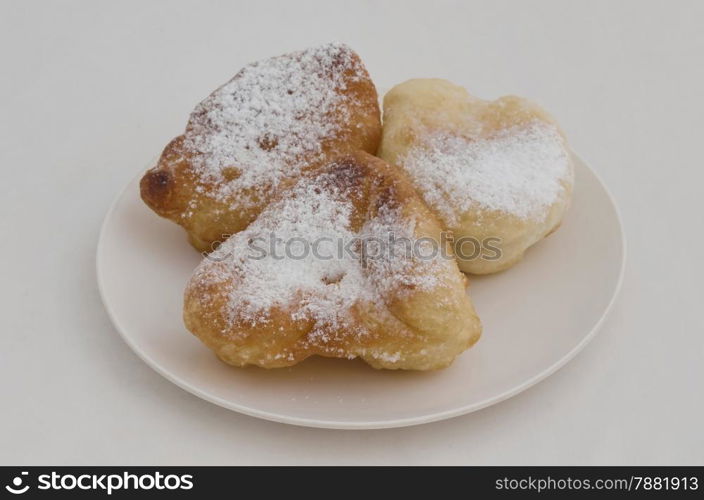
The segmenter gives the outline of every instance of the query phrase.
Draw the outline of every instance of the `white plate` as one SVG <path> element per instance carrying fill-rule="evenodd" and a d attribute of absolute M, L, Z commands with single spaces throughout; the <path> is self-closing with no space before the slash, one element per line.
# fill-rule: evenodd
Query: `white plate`
<path fill-rule="evenodd" d="M 472 412 L 513 396 L 548 376 L 572 358 L 592 338 L 610 308 L 620 286 L 625 258 L 625 244 L 618 213 L 612 198 L 592 170 L 577 158 L 574 202 L 560 229 L 530 250 L 522 262 L 502 274 L 472 279 L 471 295 L 485 328 L 481 340 L 446 370 L 428 373 L 373 370 L 362 362 L 314 358 L 289 369 L 233 368 L 221 362 L 184 327 L 182 320 L 182 292 L 185 284 L 201 256 L 187 244 L 183 229 L 151 212 L 139 198 L 139 176 L 116 198 L 104 221 L 97 250 L 97 274 L 100 291 L 107 311 L 124 340 L 149 366 L 185 390 L 223 407 L 265 419 L 299 425 L 334 428 L 387 428 L 425 423 Z"/>

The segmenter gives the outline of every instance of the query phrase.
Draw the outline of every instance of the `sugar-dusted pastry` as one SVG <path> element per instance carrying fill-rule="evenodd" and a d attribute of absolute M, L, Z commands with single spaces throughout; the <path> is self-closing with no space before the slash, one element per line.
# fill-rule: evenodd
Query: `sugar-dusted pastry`
<path fill-rule="evenodd" d="M 573 169 L 571 157 L 565 138 L 553 119 L 539 107 L 522 98 L 508 96 L 492 101 L 485 101 L 472 96 L 463 88 L 444 80 L 434 79 L 409 80 L 393 88 L 384 98 L 384 125 L 382 143 L 379 154 L 383 159 L 404 169 L 429 206 L 453 235 L 460 269 L 468 273 L 484 274 L 504 270 L 519 261 L 526 250 L 558 227 L 568 207 L 572 193 Z"/>
<path fill-rule="evenodd" d="M 313 355 L 342 358 L 361 358 L 376 368 L 429 370 L 448 366 L 455 357 L 478 340 L 482 328 L 465 289 L 465 280 L 448 248 L 441 248 L 441 227 L 400 170 L 362 151 L 340 158 L 316 172 L 303 178 L 269 205 L 247 229 L 232 236 L 202 262 L 190 280 L 185 293 L 184 314 L 185 326 L 226 362 L 235 366 L 254 365 L 269 368 L 291 366 Z"/>
<path fill-rule="evenodd" d="M 276 192 L 295 182 L 302 173 L 322 165 L 339 154 L 357 150 L 376 152 L 381 136 L 380 114 L 376 90 L 358 55 L 345 45 L 333 43 L 249 64 L 197 106 L 191 116 L 184 134 L 176 138 L 165 148 L 157 165 L 146 173 L 141 182 L 141 197 L 155 212 L 183 226 L 192 244 L 201 251 L 210 251 L 213 244 L 245 228 L 268 203 Z"/>

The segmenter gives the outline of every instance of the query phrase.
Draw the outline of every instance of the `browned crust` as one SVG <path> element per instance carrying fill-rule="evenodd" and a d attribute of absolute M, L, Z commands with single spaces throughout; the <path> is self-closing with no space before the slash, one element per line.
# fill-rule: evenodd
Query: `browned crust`
<path fill-rule="evenodd" d="M 271 195 L 263 198 L 252 192 L 240 192 L 231 199 L 221 200 L 209 195 L 217 186 L 198 183 L 191 155 L 183 147 L 184 136 L 178 136 L 166 146 L 156 166 L 145 173 L 140 183 L 141 198 L 154 212 L 182 226 L 188 232 L 190 241 L 199 251 L 207 251 L 226 235 L 233 234 L 245 228 L 271 200 L 278 190 L 287 188 L 296 180 L 295 176 L 283 180 L 277 188 L 264 189 Z M 360 150 L 375 154 L 382 138 L 381 117 L 376 89 L 358 55 L 353 53 L 353 58 L 362 70 L 362 77 L 353 71 L 349 71 L 344 92 L 349 104 L 345 112 L 350 114 L 352 126 L 343 130 L 336 136 L 323 141 L 321 159 L 309 162 L 302 171 L 314 170 L 334 158 L 351 151 Z M 343 116 L 329 116 L 330 120 L 345 123 Z"/>

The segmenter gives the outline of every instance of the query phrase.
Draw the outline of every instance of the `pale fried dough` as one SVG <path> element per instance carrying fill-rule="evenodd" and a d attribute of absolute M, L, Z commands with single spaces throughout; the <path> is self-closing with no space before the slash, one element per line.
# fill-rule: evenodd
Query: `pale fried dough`
<path fill-rule="evenodd" d="M 568 207 L 572 193 L 573 171 L 571 156 L 565 140 L 555 121 L 542 109 L 522 98 L 509 96 L 492 101 L 485 101 L 472 96 L 463 88 L 444 80 L 419 78 L 397 85 L 384 98 L 383 138 L 378 156 L 405 169 L 420 194 L 454 237 L 460 269 L 468 273 L 485 274 L 506 269 L 520 260 L 526 250 L 558 227 Z"/>

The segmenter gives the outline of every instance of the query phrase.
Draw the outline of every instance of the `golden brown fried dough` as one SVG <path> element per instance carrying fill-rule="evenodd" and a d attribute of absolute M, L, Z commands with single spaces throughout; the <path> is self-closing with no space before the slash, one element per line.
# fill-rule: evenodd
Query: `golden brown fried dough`
<path fill-rule="evenodd" d="M 440 247 L 441 226 L 400 170 L 362 151 L 340 158 L 298 182 L 269 205 L 247 229 L 231 237 L 203 261 L 190 280 L 185 293 L 184 318 L 187 327 L 224 361 L 235 366 L 255 365 L 267 368 L 291 366 L 313 355 L 341 358 L 359 357 L 376 368 L 429 370 L 445 367 L 480 338 L 481 326 L 465 288 L 465 280 L 450 252 Z"/>
<path fill-rule="evenodd" d="M 375 88 L 358 55 L 345 45 L 332 43 L 325 45 L 261 61 L 247 65 L 233 78 L 198 105 L 191 116 L 185 132 L 166 147 L 157 165 L 146 173 L 141 182 L 141 195 L 146 204 L 157 213 L 184 227 L 192 244 L 201 251 L 210 251 L 213 244 L 245 228 L 261 211 L 278 191 L 291 185 L 305 172 L 325 164 L 338 155 L 357 150 L 375 153 L 381 137 L 380 112 Z"/>

